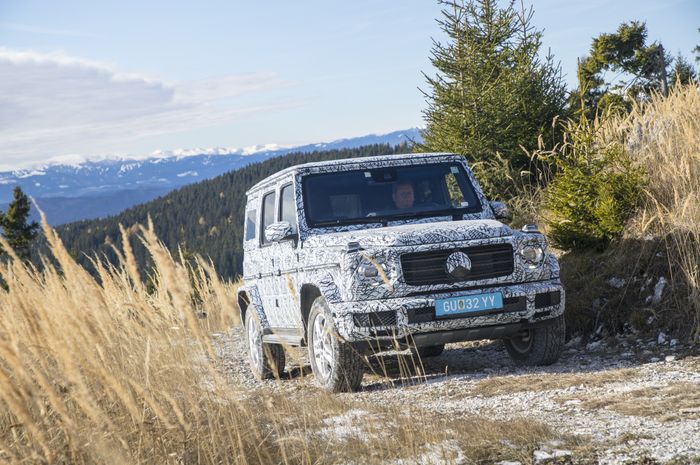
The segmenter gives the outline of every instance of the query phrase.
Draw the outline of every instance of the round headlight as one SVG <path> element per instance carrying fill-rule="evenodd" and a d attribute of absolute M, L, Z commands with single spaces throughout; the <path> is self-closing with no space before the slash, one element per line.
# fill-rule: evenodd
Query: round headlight
<path fill-rule="evenodd" d="M 519 253 L 521 257 L 528 267 L 532 269 L 538 267 L 542 264 L 544 257 L 544 250 L 539 245 L 529 244 L 521 247 Z"/>
<path fill-rule="evenodd" d="M 360 274 L 361 275 L 367 278 L 374 278 L 380 275 L 379 274 L 377 267 L 370 263 L 366 263 L 361 265 L 358 270 Z"/>

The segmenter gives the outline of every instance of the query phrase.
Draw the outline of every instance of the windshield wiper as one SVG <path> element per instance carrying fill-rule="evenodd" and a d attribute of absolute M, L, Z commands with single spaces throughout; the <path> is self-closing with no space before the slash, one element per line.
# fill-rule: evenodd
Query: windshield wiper
<path fill-rule="evenodd" d="M 386 221 L 381 217 L 371 217 L 367 218 L 360 218 L 352 219 L 344 218 L 340 219 L 328 220 L 317 221 L 312 224 L 316 227 L 323 226 L 332 226 L 349 225 L 356 224 L 379 223 L 383 223 Z"/>
<path fill-rule="evenodd" d="M 313 226 L 317 227 L 330 226 L 335 226 L 359 224 L 379 223 L 386 226 L 388 222 L 414 218 L 418 217 L 445 216 L 450 216 L 454 219 L 461 219 L 462 215 L 466 212 L 465 208 L 453 208 L 449 209 L 435 210 L 430 211 L 401 213 L 386 215 L 381 215 L 359 218 L 342 218 L 330 220 L 315 221 Z"/>
<path fill-rule="evenodd" d="M 451 209 L 447 209 L 405 213 L 393 215 L 385 216 L 384 218 L 389 221 L 414 218 L 419 217 L 444 216 L 461 217 L 465 212 L 464 208 L 458 209 L 453 208 Z"/>

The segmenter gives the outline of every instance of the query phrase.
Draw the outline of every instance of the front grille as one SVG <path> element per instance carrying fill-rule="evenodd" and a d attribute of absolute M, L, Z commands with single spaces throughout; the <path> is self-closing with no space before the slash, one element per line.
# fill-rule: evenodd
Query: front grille
<path fill-rule="evenodd" d="M 353 315 L 355 325 L 359 327 L 368 327 L 391 326 L 395 326 L 397 322 L 396 319 L 396 311 L 380 311 L 382 312 L 366 313 L 357 313 Z"/>
<path fill-rule="evenodd" d="M 506 276 L 513 272 L 513 250 L 511 244 L 495 244 L 454 249 L 437 250 L 424 252 L 408 253 L 401 256 L 401 262 L 404 280 L 407 284 L 416 286 L 425 285 L 448 284 L 459 282 L 480 280 Z M 455 252 L 463 252 L 468 256 L 471 262 L 471 268 L 464 277 L 458 279 L 453 277 L 447 272 L 446 263 L 448 256 Z"/>

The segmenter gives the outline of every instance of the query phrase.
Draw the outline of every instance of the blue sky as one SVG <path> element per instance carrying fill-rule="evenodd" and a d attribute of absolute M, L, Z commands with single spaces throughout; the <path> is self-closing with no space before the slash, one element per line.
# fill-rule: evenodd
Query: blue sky
<path fill-rule="evenodd" d="M 257 144 L 295 145 L 396 130 L 420 125 L 424 101 L 417 87 L 425 87 L 421 71 L 431 72 L 428 56 L 432 37 L 441 38 L 436 21 L 440 7 L 432 0 L 385 0 L 266 2 L 217 1 L 184 2 L 164 1 L 0 1 L 0 170 L 55 159 L 112 155 L 143 156 L 160 149 L 224 146 L 241 147 Z M 700 3 L 696 0 L 578 1 L 534 0 L 534 26 L 544 30 L 544 43 L 560 62 L 569 82 L 574 85 L 576 57 L 586 55 L 592 36 L 614 31 L 621 21 L 646 20 L 651 41 L 660 40 L 673 55 L 679 50 L 689 57 L 694 46 L 700 42 Z"/>

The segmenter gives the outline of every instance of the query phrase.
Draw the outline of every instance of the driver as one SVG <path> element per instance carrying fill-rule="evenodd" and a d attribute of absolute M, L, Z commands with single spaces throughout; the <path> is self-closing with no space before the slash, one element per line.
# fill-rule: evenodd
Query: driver
<path fill-rule="evenodd" d="M 413 207 L 414 203 L 414 190 L 413 185 L 409 182 L 398 182 L 393 185 L 392 192 L 392 198 L 396 207 L 399 209 L 408 209 Z"/>

